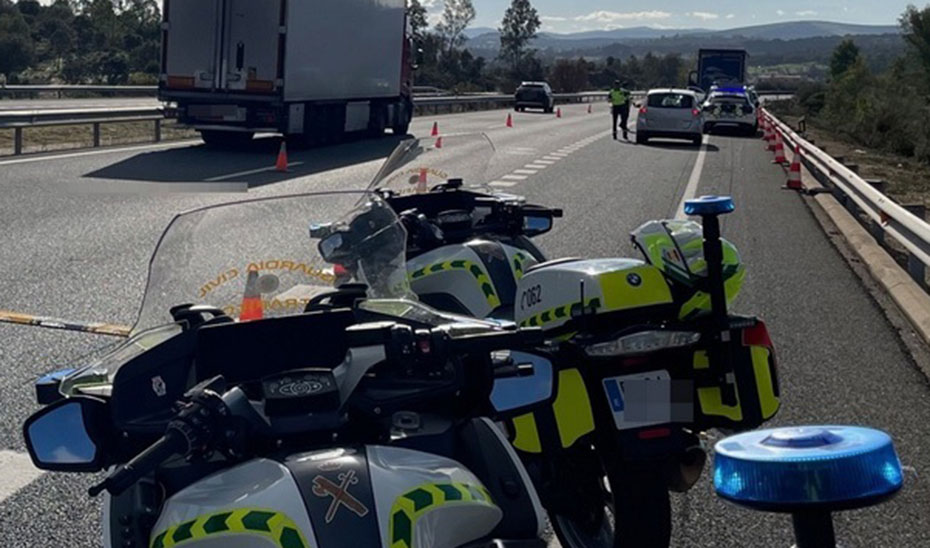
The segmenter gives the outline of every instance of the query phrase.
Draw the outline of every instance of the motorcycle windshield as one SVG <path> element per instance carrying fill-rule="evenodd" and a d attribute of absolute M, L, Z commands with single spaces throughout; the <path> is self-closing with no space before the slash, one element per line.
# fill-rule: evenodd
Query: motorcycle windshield
<path fill-rule="evenodd" d="M 461 134 L 408 140 L 399 144 L 368 187 L 369 191 L 389 191 L 395 195 L 406 195 L 429 192 L 435 187 L 452 179 L 462 179 L 464 188 L 475 189 L 487 193 L 491 192 L 486 179 L 488 167 L 495 154 L 495 148 L 486 134 Z"/>
<path fill-rule="evenodd" d="M 240 321 L 299 314 L 313 298 L 346 283 L 365 283 L 371 298 L 413 298 L 406 277 L 405 255 L 406 233 L 393 211 L 379 197 L 363 192 L 329 192 L 257 199 L 206 207 L 175 216 L 163 234 L 151 259 L 147 285 L 134 333 L 173 322 L 170 309 L 183 304 L 209 305 Z M 311 236 L 311 231 L 320 226 L 326 226 L 326 237 Z"/>

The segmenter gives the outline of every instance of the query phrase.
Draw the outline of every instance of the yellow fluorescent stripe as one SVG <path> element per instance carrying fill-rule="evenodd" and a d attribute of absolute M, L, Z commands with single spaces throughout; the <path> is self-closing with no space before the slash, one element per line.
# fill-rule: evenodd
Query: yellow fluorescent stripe
<path fill-rule="evenodd" d="M 516 448 L 529 453 L 542 453 L 541 444 L 534 416 L 530 413 L 514 418 L 513 423 L 515 434 L 513 444 Z"/>
<path fill-rule="evenodd" d="M 559 371 L 558 393 L 553 408 L 563 448 L 568 448 L 584 435 L 594 430 L 594 421 L 589 398 L 580 372 L 576 369 Z"/>
<path fill-rule="evenodd" d="M 763 419 L 767 419 L 775 415 L 779 408 L 780 404 L 778 397 L 774 394 L 774 385 L 769 364 L 770 353 L 766 348 L 755 346 L 751 348 L 752 360 L 760 404 L 760 408 Z"/>

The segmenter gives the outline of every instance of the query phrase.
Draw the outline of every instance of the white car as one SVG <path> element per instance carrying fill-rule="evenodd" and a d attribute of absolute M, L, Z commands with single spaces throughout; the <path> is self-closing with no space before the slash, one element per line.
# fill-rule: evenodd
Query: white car
<path fill-rule="evenodd" d="M 700 108 L 700 98 L 694 91 L 686 89 L 655 89 L 649 91 L 640 108 L 636 124 L 636 143 L 645 145 L 651 138 L 670 138 L 691 140 L 697 147 L 702 143 L 704 123 L 703 114 Z"/>
<path fill-rule="evenodd" d="M 758 123 L 757 108 L 747 93 L 742 91 L 730 91 L 722 90 L 712 92 L 702 107 L 705 119 L 705 132 L 710 132 L 717 128 L 731 127 L 749 135 L 755 135 L 758 130 Z"/>

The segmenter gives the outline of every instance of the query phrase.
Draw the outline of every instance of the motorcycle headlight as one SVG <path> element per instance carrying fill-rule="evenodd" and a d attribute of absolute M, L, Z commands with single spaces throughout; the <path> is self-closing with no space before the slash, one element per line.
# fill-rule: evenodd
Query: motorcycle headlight
<path fill-rule="evenodd" d="M 585 349 L 585 353 L 590 357 L 618 357 L 639 355 L 661 350 L 686 347 L 697 343 L 700 339 L 700 334 L 695 332 L 675 331 L 660 331 L 646 331 L 622 336 L 610 341 L 588 345 Z"/>

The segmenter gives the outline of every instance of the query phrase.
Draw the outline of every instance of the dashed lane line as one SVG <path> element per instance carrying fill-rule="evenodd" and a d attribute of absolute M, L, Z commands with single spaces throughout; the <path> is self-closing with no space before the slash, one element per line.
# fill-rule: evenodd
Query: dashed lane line
<path fill-rule="evenodd" d="M 5 450 L 0 450 L 0 503 L 40 477 L 44 472 L 34 467 L 28 454 Z"/>
<path fill-rule="evenodd" d="M 684 211 L 685 202 L 694 198 L 701 178 L 706 157 L 707 150 L 709 147 L 710 140 L 709 136 L 704 136 L 702 144 L 691 173 L 689 180 L 675 214 L 675 219 L 680 220 L 684 220 L 688 218 Z"/>
<path fill-rule="evenodd" d="M 509 188 L 517 185 L 518 183 L 526 181 L 529 177 L 567 157 L 573 153 L 606 136 L 610 132 L 603 132 L 568 145 L 555 152 L 550 153 L 526 165 L 519 169 L 515 169 L 509 174 L 503 176 L 499 179 L 488 183 L 491 187 Z M 515 147 L 506 151 L 512 153 L 521 154 L 520 150 L 526 150 L 522 147 Z"/>

